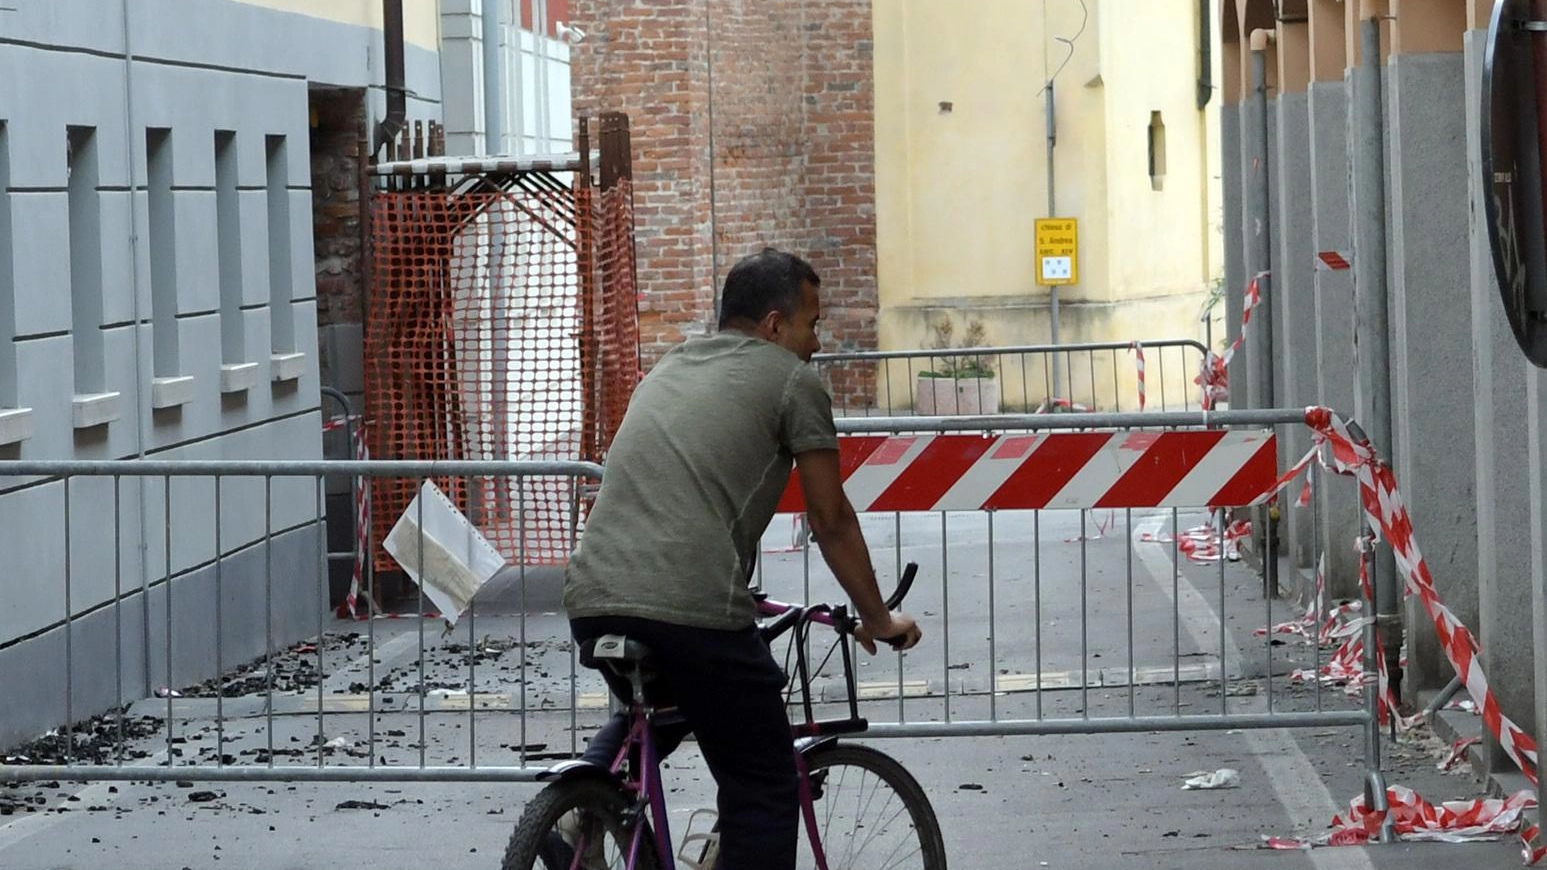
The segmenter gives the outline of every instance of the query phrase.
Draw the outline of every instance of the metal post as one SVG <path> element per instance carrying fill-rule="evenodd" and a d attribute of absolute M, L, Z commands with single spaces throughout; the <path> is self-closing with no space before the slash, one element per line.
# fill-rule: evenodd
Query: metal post
<path fill-rule="evenodd" d="M 1245 103 L 1247 117 L 1243 119 L 1242 133 L 1251 165 L 1251 175 L 1244 190 L 1245 208 L 1250 222 L 1247 243 L 1247 273 L 1257 277 L 1261 302 L 1253 311 L 1251 332 L 1244 346 L 1249 359 L 1249 393 L 1253 406 L 1259 408 L 1275 408 L 1272 386 L 1273 332 L 1271 294 L 1271 253 L 1270 238 L 1266 46 L 1270 33 L 1259 29 L 1252 34 L 1251 49 L 1253 97 Z"/>
<path fill-rule="evenodd" d="M 502 46 L 500 12 L 504 0 L 483 0 L 480 14 L 482 47 L 483 87 L 483 99 L 485 130 L 485 153 L 489 155 L 503 154 L 503 84 L 501 58 Z"/>
<path fill-rule="evenodd" d="M 1388 302 L 1383 92 L 1378 9 L 1373 0 L 1363 0 L 1360 11 L 1361 64 L 1353 71 L 1354 98 L 1349 115 L 1351 154 L 1356 319 L 1355 336 L 1357 371 L 1355 386 L 1356 412 L 1372 444 L 1394 462 L 1396 450 L 1392 433 Z M 1373 563 L 1377 620 L 1394 692 L 1400 699 L 1402 627 L 1398 579 L 1389 545 L 1377 548 Z"/>
<path fill-rule="evenodd" d="M 1045 100 L 1046 158 L 1047 217 L 1056 217 L 1056 186 L 1054 156 L 1056 145 L 1056 121 L 1054 83 L 1050 79 L 1044 88 Z M 1050 344 L 1057 346 L 1060 342 L 1059 285 L 1054 284 L 1049 287 L 1050 321 Z M 1050 398 L 1057 395 L 1061 381 L 1059 356 L 1055 353 L 1050 356 L 1052 387 Z"/>
<path fill-rule="evenodd" d="M 1246 260 L 1246 271 L 1257 283 L 1261 302 L 1253 309 L 1250 333 L 1244 345 L 1248 358 L 1249 397 L 1253 406 L 1259 408 L 1274 408 L 1273 371 L 1273 309 L 1271 291 L 1271 235 L 1270 231 L 1267 88 L 1267 46 L 1272 34 L 1260 28 L 1251 34 L 1250 49 L 1253 95 L 1245 102 L 1246 114 L 1242 123 L 1242 138 L 1249 156 L 1250 174 L 1244 187 L 1244 204 L 1248 220 Z M 1254 540 L 1262 557 L 1261 568 L 1265 595 L 1274 596 L 1277 590 L 1276 548 L 1271 545 L 1277 528 L 1265 504 L 1253 510 Z"/>

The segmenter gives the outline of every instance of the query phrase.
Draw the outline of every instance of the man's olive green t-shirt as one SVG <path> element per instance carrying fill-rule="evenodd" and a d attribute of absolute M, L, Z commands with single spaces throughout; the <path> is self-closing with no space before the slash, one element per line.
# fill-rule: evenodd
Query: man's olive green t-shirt
<path fill-rule="evenodd" d="M 607 456 L 601 487 L 567 571 L 563 603 L 570 617 L 623 615 L 712 629 L 741 629 L 754 623 L 756 613 L 745 573 L 789 480 L 794 456 L 808 450 L 838 448 L 830 398 L 813 369 L 781 346 L 733 331 L 690 340 L 669 352 L 639 384 Z"/>

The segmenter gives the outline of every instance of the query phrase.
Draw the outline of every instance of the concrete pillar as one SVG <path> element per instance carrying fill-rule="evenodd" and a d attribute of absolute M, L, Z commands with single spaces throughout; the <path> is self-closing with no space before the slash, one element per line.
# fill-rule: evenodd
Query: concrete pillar
<path fill-rule="evenodd" d="M 1534 700 L 1531 708 L 1537 724 L 1536 728 L 1520 723 L 1522 727 L 1535 734 L 1539 747 L 1547 736 L 1541 733 L 1547 726 L 1547 631 L 1541 627 L 1547 626 L 1547 511 L 1543 508 L 1547 495 L 1547 429 L 1547 398 L 1543 395 L 1547 387 L 1547 379 L 1542 370 L 1526 362 L 1524 398 L 1527 427 L 1527 448 L 1529 455 L 1527 478 L 1529 507 L 1527 512 L 1531 554 L 1530 569 L 1531 614 L 1537 629 L 1533 635 L 1532 650 L 1535 664 L 1533 679 Z M 1507 704 L 1504 709 L 1513 716 L 1516 710 Z M 1504 648 L 1499 655 L 1507 655 L 1509 651 Z"/>
<path fill-rule="evenodd" d="M 1311 78 L 1307 94 L 1310 179 L 1314 251 L 1352 251 L 1349 191 L 1348 128 L 1349 89 L 1344 43 L 1344 10 L 1341 0 L 1314 0 L 1309 11 Z M 1356 414 L 1354 387 L 1354 326 L 1355 312 L 1353 271 L 1313 270 L 1316 378 L 1315 402 L 1348 415 Z M 1320 544 L 1326 559 L 1329 597 L 1358 597 L 1358 558 L 1354 543 L 1361 519 L 1357 483 L 1351 478 L 1323 474 L 1315 494 L 1320 518 Z"/>
<path fill-rule="evenodd" d="M 1254 310 L 1242 349 L 1246 360 L 1251 408 L 1274 407 L 1275 354 L 1274 279 L 1272 275 L 1274 247 L 1273 184 L 1277 173 L 1273 162 L 1274 150 L 1277 65 L 1271 40 L 1271 31 L 1259 29 L 1250 34 L 1248 76 L 1241 131 L 1246 169 L 1243 194 L 1246 270 L 1248 282 L 1254 275 L 1267 274 L 1259 280 L 1260 305 Z M 1232 407 L 1245 407 L 1245 401 Z"/>
<path fill-rule="evenodd" d="M 1241 335 L 1241 319 L 1248 279 L 1252 281 L 1252 257 L 1246 253 L 1252 244 L 1252 215 L 1248 214 L 1251 196 L 1253 158 L 1249 145 L 1248 124 L 1253 124 L 1255 115 L 1249 105 L 1252 100 L 1242 87 L 1242 99 L 1229 107 L 1236 118 L 1236 141 L 1239 147 L 1236 157 L 1236 187 L 1241 195 L 1235 222 L 1235 232 L 1241 242 L 1236 253 L 1241 261 L 1241 271 L 1235 285 L 1225 287 L 1225 335 L 1230 343 L 1224 347 L 1231 347 Z M 1240 410 L 1252 406 L 1252 367 L 1249 351 L 1243 349 L 1230 364 L 1230 406 Z"/>
<path fill-rule="evenodd" d="M 1473 216 L 1470 223 L 1473 366 L 1476 388 L 1475 403 L 1477 562 L 1479 610 L 1478 636 L 1483 648 L 1483 667 L 1507 714 L 1530 733 L 1537 721 L 1531 657 L 1519 653 L 1531 647 L 1533 635 L 1532 592 L 1532 537 L 1529 526 L 1518 519 L 1530 512 L 1530 483 L 1521 470 L 1530 466 L 1525 400 L 1527 362 L 1520 353 L 1504 313 L 1496 281 L 1482 201 L 1489 193 L 1481 184 L 1480 112 L 1482 99 L 1481 82 L 1487 31 L 1471 31 L 1466 36 L 1466 130 L 1467 165 Z M 1490 770 L 1507 769 L 1512 765 L 1490 734 L 1485 739 Z"/>
<path fill-rule="evenodd" d="M 1439 593 L 1465 625 L 1478 625 L 1475 422 L 1466 411 L 1474 406 L 1471 316 L 1469 246 L 1462 229 L 1470 226 L 1466 148 L 1464 60 L 1460 50 L 1403 53 L 1398 33 L 1389 67 L 1391 265 L 1392 283 L 1390 291 L 1392 414 L 1397 476 Z M 1404 696 L 1443 686 L 1455 673 L 1443 655 L 1432 625 L 1415 596 L 1407 601 L 1409 671 Z M 1462 27 L 1452 31 L 1459 50 Z"/>
<path fill-rule="evenodd" d="M 1281 22 L 1278 28 L 1279 95 L 1277 99 L 1275 160 L 1276 174 L 1274 284 L 1278 384 L 1274 403 L 1281 407 L 1303 407 L 1316 402 L 1316 348 L 1314 280 L 1314 224 L 1311 198 L 1285 193 L 1306 190 L 1311 186 L 1308 101 L 1309 42 L 1306 22 Z M 1281 502 L 1287 552 L 1292 567 L 1311 568 L 1315 560 L 1310 509 L 1296 507 L 1297 487 Z M 1299 425 L 1282 428 L 1281 464 L 1285 467 L 1309 450 L 1311 439 L 1308 428 Z M 1295 588 L 1291 582 L 1281 581 L 1288 591 Z"/>
<path fill-rule="evenodd" d="M 1239 103 L 1225 102 L 1220 106 L 1221 146 L 1223 156 L 1222 189 L 1224 272 L 1224 300 L 1223 335 L 1214 334 L 1211 352 L 1222 353 L 1239 334 L 1242 305 L 1240 289 L 1245 286 L 1245 272 L 1242 193 L 1243 177 L 1240 171 L 1241 140 L 1240 135 L 1241 108 Z M 1232 407 L 1236 403 L 1232 395 Z"/>

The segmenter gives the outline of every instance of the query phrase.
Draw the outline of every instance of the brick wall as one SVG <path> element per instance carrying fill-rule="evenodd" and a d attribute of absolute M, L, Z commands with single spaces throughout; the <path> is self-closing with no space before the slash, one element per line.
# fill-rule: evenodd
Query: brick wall
<path fill-rule="evenodd" d="M 827 349 L 874 348 L 876 315 L 871 0 L 570 0 L 572 22 L 588 33 L 572 57 L 573 95 L 577 116 L 618 109 L 630 115 L 635 156 L 642 345 L 646 366 L 683 337 L 713 326 L 715 291 L 735 259 L 768 243 L 808 257 L 823 278 Z"/>
<path fill-rule="evenodd" d="M 315 122 L 310 135 L 311 169 L 318 319 L 319 326 L 360 323 L 364 288 L 364 240 L 361 223 L 360 182 L 360 143 L 365 134 L 365 98 L 361 89 L 314 89 L 310 96 Z"/>

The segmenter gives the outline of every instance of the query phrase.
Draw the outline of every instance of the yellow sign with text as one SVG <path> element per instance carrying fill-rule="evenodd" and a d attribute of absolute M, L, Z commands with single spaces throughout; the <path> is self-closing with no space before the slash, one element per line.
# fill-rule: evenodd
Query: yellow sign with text
<path fill-rule="evenodd" d="M 1045 286 L 1075 284 L 1078 278 L 1078 233 L 1077 220 L 1072 218 L 1038 218 L 1035 223 L 1035 231 L 1038 283 Z"/>

